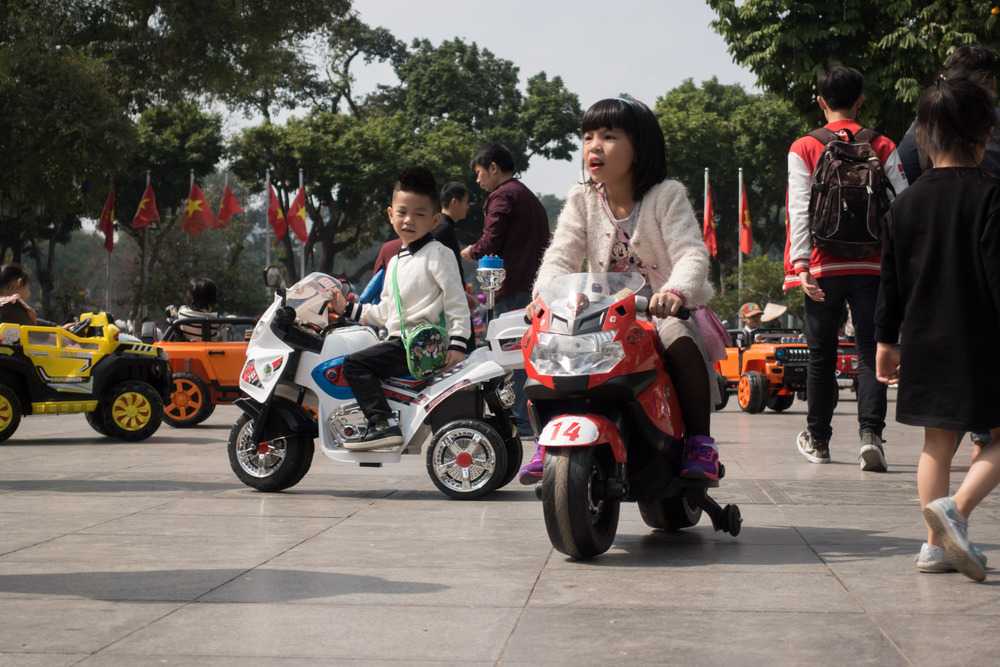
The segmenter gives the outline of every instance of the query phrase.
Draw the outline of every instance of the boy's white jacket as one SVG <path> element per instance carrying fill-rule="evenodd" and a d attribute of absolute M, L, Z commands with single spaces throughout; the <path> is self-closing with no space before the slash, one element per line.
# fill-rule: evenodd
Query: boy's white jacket
<path fill-rule="evenodd" d="M 653 186 L 641 200 L 639 216 L 631 242 L 644 263 L 653 269 L 647 277 L 654 291 L 674 290 L 682 294 L 688 306 L 704 305 L 713 297 L 714 290 L 708 280 L 709 256 L 698 223 L 684 187 L 678 181 L 666 180 Z M 579 272 L 586 257 L 591 272 L 609 271 L 612 247 L 617 240 L 616 230 L 606 213 L 597 190 L 592 185 L 578 184 L 571 189 L 558 220 L 554 236 L 544 256 L 533 291 L 536 297 L 540 286 L 563 274 Z"/>
<path fill-rule="evenodd" d="M 393 284 L 394 269 L 400 293 L 399 297 L 407 332 L 422 324 L 440 325 L 440 315 L 443 310 L 446 317 L 446 330 L 449 337 L 449 348 L 467 352 L 465 340 L 471 335 L 469 309 L 454 252 L 428 235 L 403 248 L 397 256 L 390 259 L 386 269 L 380 303 L 376 305 L 350 304 L 345 314 L 351 319 L 386 328 L 389 336 L 402 337 Z"/>

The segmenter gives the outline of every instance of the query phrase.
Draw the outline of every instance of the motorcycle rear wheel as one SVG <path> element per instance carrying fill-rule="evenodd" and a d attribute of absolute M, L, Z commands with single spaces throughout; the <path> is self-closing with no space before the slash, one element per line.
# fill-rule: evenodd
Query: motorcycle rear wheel
<path fill-rule="evenodd" d="M 553 547 L 575 559 L 588 559 L 608 551 L 616 535 L 620 511 L 621 498 L 609 498 L 606 493 L 608 476 L 613 464 L 610 448 L 606 447 L 570 447 L 546 449 L 541 491 L 545 524 Z"/>
<path fill-rule="evenodd" d="M 487 423 L 473 419 L 451 421 L 436 432 L 426 453 L 426 466 L 429 476 L 436 487 L 451 498 L 466 500 L 479 498 L 498 488 L 507 471 L 507 449 L 499 433 Z"/>
<path fill-rule="evenodd" d="M 312 438 L 290 431 L 281 419 L 274 417 L 268 420 L 263 432 L 264 442 L 253 443 L 254 422 L 251 417 L 244 413 L 236 421 L 231 431 L 227 449 L 232 470 L 245 485 L 264 492 L 277 492 L 292 487 L 303 478 L 310 468 L 314 453 L 314 442 Z"/>
<path fill-rule="evenodd" d="M 686 497 L 679 496 L 648 501 L 637 501 L 641 517 L 646 524 L 651 527 L 666 530 L 676 530 L 693 526 L 698 523 L 702 515 L 702 508 L 691 505 Z"/>

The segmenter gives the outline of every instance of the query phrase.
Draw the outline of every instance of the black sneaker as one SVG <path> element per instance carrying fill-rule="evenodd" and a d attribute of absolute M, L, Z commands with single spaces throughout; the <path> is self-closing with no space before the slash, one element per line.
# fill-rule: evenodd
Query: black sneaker
<path fill-rule="evenodd" d="M 378 421 L 370 424 L 365 435 L 360 441 L 344 443 L 344 448 L 353 451 L 363 451 L 392 448 L 404 443 L 400 426 L 389 426 L 387 421 Z"/>
<path fill-rule="evenodd" d="M 884 453 L 883 439 L 879 435 L 869 432 L 865 432 L 860 435 L 860 440 L 861 444 L 859 457 L 861 470 L 866 471 L 883 472 L 887 472 L 887 464 Z"/>
<path fill-rule="evenodd" d="M 830 463 L 829 446 L 829 442 L 816 439 L 814 439 L 808 431 L 803 431 L 798 435 L 797 442 L 797 448 L 803 456 L 813 463 Z"/>

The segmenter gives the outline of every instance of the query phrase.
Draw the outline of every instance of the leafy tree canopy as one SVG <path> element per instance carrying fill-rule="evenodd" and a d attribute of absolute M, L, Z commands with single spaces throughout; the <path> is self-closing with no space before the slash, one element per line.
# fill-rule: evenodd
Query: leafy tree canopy
<path fill-rule="evenodd" d="M 854 66 L 865 75 L 865 99 L 859 121 L 898 141 L 912 121 L 916 102 L 924 88 L 932 82 L 949 54 L 959 45 L 979 43 L 996 49 L 1000 40 L 996 3 L 968 0 L 894 0 L 876 3 L 866 0 L 706 0 L 719 17 L 712 25 L 728 44 L 734 61 L 751 69 L 764 89 L 792 103 L 815 126 L 823 123 L 820 111 L 815 103 L 815 79 L 821 69 L 838 65 Z"/>
<path fill-rule="evenodd" d="M 738 224 L 739 168 L 742 167 L 752 221 L 755 248 L 764 253 L 784 243 L 783 207 L 786 184 L 786 158 L 788 147 L 803 131 L 803 120 L 788 103 L 770 94 L 749 94 L 738 84 L 721 84 L 714 77 L 697 87 L 690 78 L 658 100 L 654 111 L 664 131 L 667 145 L 669 175 L 686 185 L 697 210 L 702 213 L 705 169 L 709 168 L 719 252 L 718 259 L 724 271 L 736 263 L 738 248 Z"/>

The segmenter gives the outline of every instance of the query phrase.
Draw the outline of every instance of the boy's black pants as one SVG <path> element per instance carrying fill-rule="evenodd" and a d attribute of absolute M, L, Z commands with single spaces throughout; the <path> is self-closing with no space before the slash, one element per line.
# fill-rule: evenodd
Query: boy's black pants
<path fill-rule="evenodd" d="M 386 341 L 347 356 L 343 363 L 343 373 L 365 417 L 371 422 L 386 420 L 393 416 L 379 382 L 380 378 L 408 374 L 408 369 L 404 345 L 402 339 L 394 337 Z"/>

